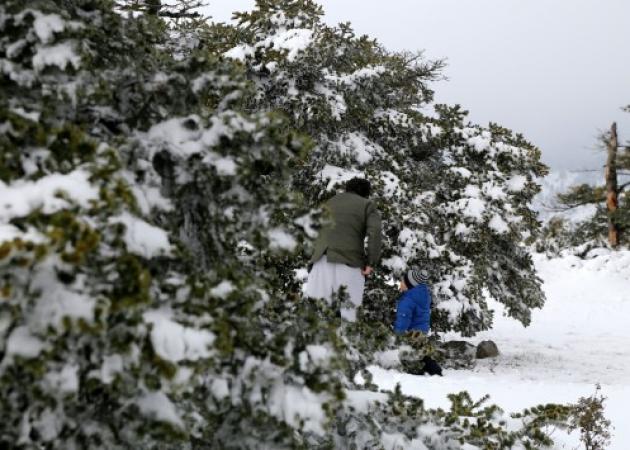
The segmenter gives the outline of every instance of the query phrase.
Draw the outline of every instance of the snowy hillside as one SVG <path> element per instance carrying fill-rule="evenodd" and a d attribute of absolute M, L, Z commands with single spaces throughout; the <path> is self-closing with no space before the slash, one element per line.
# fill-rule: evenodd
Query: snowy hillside
<path fill-rule="evenodd" d="M 473 372 L 467 371 L 446 370 L 443 378 L 418 377 L 375 367 L 370 369 L 379 388 L 390 390 L 399 382 L 404 393 L 423 398 L 429 407 L 448 407 L 448 393 L 468 390 L 475 399 L 490 393 L 491 400 L 512 413 L 536 404 L 550 402 L 569 403 L 594 393 L 596 384 L 600 383 L 606 398 L 606 413 L 614 426 L 611 450 L 626 450 L 630 448 L 630 435 L 627 407 L 630 402 L 630 352 L 627 347 L 630 340 L 630 251 L 614 253 L 604 251 L 591 259 L 583 260 L 570 256 L 550 260 L 536 254 L 536 266 L 543 281 L 548 304 L 541 310 L 533 312 L 532 326 L 524 329 L 518 322 L 501 316 L 502 305 L 492 304 L 498 313 L 495 328 L 470 340 L 474 343 L 490 338 L 498 344 L 501 354 L 498 358 L 479 361 Z M 561 431 L 555 431 L 554 436 L 560 443 L 557 449 L 572 449 L 577 447 L 577 436 L 563 437 Z M 455 334 L 446 338 L 459 339 Z"/>

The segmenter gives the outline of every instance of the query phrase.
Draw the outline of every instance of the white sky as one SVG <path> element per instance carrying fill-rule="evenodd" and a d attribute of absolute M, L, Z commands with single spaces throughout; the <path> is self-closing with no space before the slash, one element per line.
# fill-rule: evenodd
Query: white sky
<path fill-rule="evenodd" d="M 597 135 L 617 120 L 622 137 L 630 136 L 630 114 L 623 113 L 620 108 L 630 103 L 630 0 L 319 0 L 326 12 L 325 20 L 331 24 L 350 21 L 357 33 L 375 37 L 391 50 L 425 50 L 426 57 L 447 59 L 448 65 L 444 72 L 449 81 L 434 84 L 437 102 L 458 103 L 471 112 L 470 119 L 485 126 L 491 120 L 521 133 L 543 150 L 543 161 L 555 169 L 574 169 L 602 167 L 605 155 L 595 150 Z M 252 9 L 255 0 L 208 0 L 211 4 L 205 9 L 217 21 L 229 21 L 232 11 Z"/>

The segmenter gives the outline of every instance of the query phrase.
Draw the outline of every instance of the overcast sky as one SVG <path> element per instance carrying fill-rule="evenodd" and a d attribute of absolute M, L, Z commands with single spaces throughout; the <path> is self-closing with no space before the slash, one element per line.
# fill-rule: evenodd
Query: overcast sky
<path fill-rule="evenodd" d="M 620 107 L 630 104 L 630 0 L 319 0 L 326 12 L 325 20 L 331 24 L 350 20 L 358 34 L 370 34 L 392 50 L 423 50 L 428 58 L 446 58 L 448 65 L 443 73 L 449 80 L 434 84 L 437 102 L 458 103 L 470 111 L 472 120 L 485 126 L 490 120 L 522 133 L 543 150 L 543 161 L 555 169 L 576 169 L 602 167 L 605 155 L 595 150 L 597 135 L 617 120 L 622 137 L 630 136 L 630 114 L 621 112 Z M 209 0 L 207 11 L 216 21 L 229 21 L 232 11 L 252 9 L 255 0 Z"/>

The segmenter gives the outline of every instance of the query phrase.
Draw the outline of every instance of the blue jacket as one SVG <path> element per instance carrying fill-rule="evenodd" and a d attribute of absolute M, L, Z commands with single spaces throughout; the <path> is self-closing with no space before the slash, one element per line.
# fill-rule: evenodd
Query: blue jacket
<path fill-rule="evenodd" d="M 432 300 L 430 290 L 426 284 L 421 284 L 404 292 L 398 300 L 396 319 L 394 326 L 395 333 L 401 334 L 407 331 L 419 330 L 426 334 L 428 333 L 430 326 L 430 310 Z"/>

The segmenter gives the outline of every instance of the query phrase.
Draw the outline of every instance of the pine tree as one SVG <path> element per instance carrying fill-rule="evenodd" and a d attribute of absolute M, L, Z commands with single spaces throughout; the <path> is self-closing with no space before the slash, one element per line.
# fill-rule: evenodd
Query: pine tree
<path fill-rule="evenodd" d="M 9 199 L 2 212 L 2 290 L 0 346 L 1 442 L 20 446 L 149 448 L 199 442 L 211 448 L 293 445 L 297 431 L 320 432 L 341 397 L 333 328 L 313 325 L 313 311 L 298 311 L 291 323 L 281 315 L 272 323 L 259 312 L 271 307 L 272 276 L 262 274 L 257 261 L 237 250 L 243 245 L 253 254 L 270 260 L 292 250 L 304 233 L 284 220 L 285 214 L 300 210 L 298 198 L 284 189 L 288 160 L 297 157 L 304 140 L 290 131 L 279 117 L 265 113 L 245 115 L 234 109 L 247 83 L 235 65 L 200 53 L 186 35 L 178 35 L 162 20 L 149 15 L 120 16 L 109 1 L 41 2 L 25 5 L 16 1 L 4 5 L 0 13 L 3 37 L 1 45 L 3 198 Z M 307 416 L 290 407 L 289 396 L 312 402 Z"/>
<path fill-rule="evenodd" d="M 376 392 L 366 373 L 364 383 L 350 381 L 356 344 L 345 338 L 334 310 L 322 303 L 298 301 L 290 290 L 295 287 L 283 271 L 299 258 L 297 250 L 311 239 L 319 217 L 304 202 L 326 194 L 324 179 L 313 192 L 297 193 L 289 186 L 302 185 L 317 168 L 312 165 L 319 157 L 346 160 L 345 171 L 357 163 L 381 182 L 381 200 L 395 198 L 393 188 L 428 196 L 428 191 L 413 191 L 423 179 L 404 164 L 412 149 L 440 168 L 444 161 L 427 141 L 446 138 L 442 127 L 416 113 L 384 112 L 375 119 L 369 101 L 346 85 L 348 109 L 361 126 L 377 121 L 394 129 L 391 133 L 344 123 L 343 134 L 334 134 L 335 116 L 324 116 L 332 152 L 324 152 L 313 110 L 299 102 L 293 116 L 287 116 L 282 96 L 275 107 L 267 106 L 248 68 L 220 55 L 218 48 L 242 33 L 225 26 L 198 30 L 189 24 L 175 24 L 151 13 L 121 14 L 115 2 L 107 0 L 36 0 L 28 3 L 10 0 L 0 6 L 0 186 L 3 202 L 0 208 L 0 446 L 23 448 L 412 448 L 442 449 L 496 442 L 496 448 L 549 445 L 551 439 L 541 431 L 548 425 L 565 426 L 573 412 L 570 406 L 547 405 L 518 415 L 523 428 L 506 430 L 506 415 L 497 407 L 474 401 L 465 392 L 451 396 L 451 411 L 425 409 L 421 401 L 395 392 L 391 395 Z M 349 27 L 342 27 L 348 50 L 358 58 L 365 53 L 355 43 L 372 50 L 374 61 L 402 67 L 386 80 L 370 79 L 381 69 L 355 74 L 352 83 L 365 83 L 373 102 L 414 101 L 414 89 L 402 78 L 430 69 L 383 51 L 370 40 L 350 37 Z M 317 25 L 318 7 L 308 2 L 287 3 L 290 19 L 277 17 L 269 22 Z M 456 130 L 452 161 L 465 160 L 499 144 L 476 147 L 466 140 L 482 131 Z M 348 151 L 348 142 L 361 142 L 371 156 Z M 525 144 L 497 129 L 492 132 L 517 145 Z M 409 215 L 429 207 L 409 201 Z M 379 164 L 393 164 L 386 179 Z M 456 112 L 445 109 L 439 114 L 445 120 Z M 278 53 L 289 60 L 293 46 Z M 307 38 L 307 31 L 283 37 Z M 399 187 L 385 182 L 399 175 Z M 295 116 L 304 119 L 304 126 L 295 126 Z M 400 88 L 392 99 L 390 83 Z M 331 106 L 329 95 L 317 100 Z M 260 2 L 274 10 L 275 2 Z"/>
<path fill-rule="evenodd" d="M 612 139 L 612 133 L 616 133 L 616 123 L 610 132 L 603 134 L 600 139 L 601 147 L 610 151 L 608 164 L 614 165 L 614 171 L 611 175 L 615 182 L 613 186 L 607 186 L 605 176 L 606 170 L 602 171 L 602 184 L 581 184 L 573 186 L 567 191 L 558 195 L 559 210 L 565 212 L 580 207 L 590 206 L 594 207 L 594 213 L 587 219 L 575 224 L 568 224 L 560 217 L 556 218 L 553 222 L 546 225 L 538 245 L 539 249 L 555 252 L 570 248 L 576 248 L 580 253 L 584 253 L 594 247 L 600 247 L 609 245 L 614 248 L 616 244 L 611 243 L 610 234 L 611 225 L 615 230 L 615 242 L 622 246 L 627 246 L 628 240 L 627 234 L 630 229 L 630 198 L 628 194 L 630 183 L 626 180 L 630 170 L 630 147 L 619 145 L 616 136 Z M 610 211 L 608 195 L 612 188 L 614 194 L 616 207 L 614 211 Z M 611 144 L 615 147 L 613 152 L 610 148 Z"/>
<path fill-rule="evenodd" d="M 384 264 L 367 293 L 366 316 L 388 318 L 388 312 L 369 308 L 393 304 L 386 298 L 395 295 L 384 281 L 391 276 L 398 277 L 408 265 L 421 265 L 431 271 L 437 305 L 434 322 L 438 331 L 456 330 L 467 336 L 491 327 L 492 315 L 485 304 L 484 290 L 507 307 L 509 314 L 527 326 L 531 308 L 542 307 L 544 297 L 529 254 L 519 243 L 538 231 L 538 223 L 528 204 L 540 187 L 533 181 L 547 170 L 539 161 L 540 152 L 520 136 L 493 124 L 487 129 L 467 123 L 463 110 L 433 104 L 429 83 L 439 77 L 441 61 L 427 61 L 420 55 L 390 52 L 368 37 L 356 37 L 348 23 L 331 28 L 321 21 L 322 10 L 312 1 L 259 1 L 254 11 L 235 15 L 240 20 L 232 42 L 222 46 L 226 56 L 243 62 L 256 88 L 250 108 L 257 110 L 282 110 L 297 129 L 313 137 L 316 146 L 298 168 L 292 183 L 312 205 L 325 200 L 341 182 L 357 174 L 367 176 L 377 187 L 376 199 L 385 218 L 387 242 Z"/>

